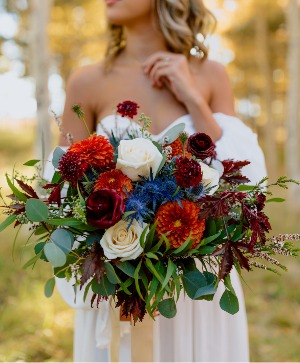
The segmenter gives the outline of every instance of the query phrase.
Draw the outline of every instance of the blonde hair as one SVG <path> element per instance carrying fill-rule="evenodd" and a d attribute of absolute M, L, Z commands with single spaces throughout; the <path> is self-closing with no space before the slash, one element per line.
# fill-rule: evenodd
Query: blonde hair
<path fill-rule="evenodd" d="M 156 24 L 164 37 L 168 48 L 171 52 L 185 54 L 188 58 L 193 47 L 199 56 L 203 59 L 207 58 L 208 50 L 203 41 L 209 33 L 213 31 L 216 23 L 215 17 L 205 6 L 202 0 L 153 0 L 153 9 L 155 16 Z M 111 25 L 109 27 L 109 39 L 107 49 L 105 56 L 105 65 L 107 69 L 111 67 L 116 58 L 126 46 L 126 42 L 123 27 L 119 25 Z M 203 40 L 199 39 L 198 33 L 202 34 Z"/>

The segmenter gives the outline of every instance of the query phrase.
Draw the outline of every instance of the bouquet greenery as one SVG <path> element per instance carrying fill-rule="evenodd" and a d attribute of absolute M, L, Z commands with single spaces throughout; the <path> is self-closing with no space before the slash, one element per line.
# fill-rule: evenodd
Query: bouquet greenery
<path fill-rule="evenodd" d="M 54 170 L 51 181 L 45 181 L 41 175 L 32 180 L 39 183 L 32 187 L 26 178 L 15 174 L 6 176 L 11 192 L 11 203 L 3 205 L 4 213 L 8 215 L 0 227 L 0 232 L 14 222 L 15 227 L 29 224 L 34 245 L 34 255 L 23 267 L 34 266 L 39 259 L 53 265 L 54 276 L 47 281 L 45 288 L 46 295 L 51 296 L 55 283 L 55 278 L 75 279 L 75 286 L 85 290 L 84 297 L 92 290 L 91 304 L 98 306 L 101 300 L 112 297 L 116 305 L 121 307 L 123 315 L 132 317 L 134 321 L 142 320 L 146 312 L 152 317 L 157 309 L 164 317 L 171 318 L 176 315 L 176 303 L 182 290 L 193 300 L 212 300 L 220 282 L 224 282 L 225 290 L 220 300 L 220 308 L 234 315 L 239 309 L 238 300 L 230 280 L 230 273 L 233 267 L 240 273 L 242 269 L 250 271 L 255 267 L 273 270 L 261 261 L 264 260 L 281 268 L 285 268 L 274 258 L 273 254 L 296 255 L 297 251 L 290 241 L 299 239 L 299 235 L 286 235 L 270 239 L 265 235 L 272 229 L 264 210 L 266 202 L 280 202 L 280 198 L 266 198 L 270 195 L 269 186 L 287 187 L 287 183 L 296 181 L 281 177 L 273 185 L 265 186 L 267 177 L 255 186 L 248 186 L 249 181 L 242 173 L 242 169 L 250 161 L 216 160 L 215 146 L 208 135 L 199 133 L 189 136 L 184 132 L 184 124 L 178 124 L 166 132 L 159 143 L 152 140 L 149 132 L 150 120 L 142 113 L 139 118 L 139 127 L 132 119 L 137 113 L 138 105 L 130 100 L 117 105 L 116 112 L 131 120 L 125 134 L 110 132 L 108 137 L 94 134 L 83 140 L 72 144 L 66 151 L 58 147 L 54 150 L 52 161 Z M 79 106 L 74 105 L 74 110 L 84 123 L 84 116 Z M 24 165 L 36 167 L 38 160 L 30 160 Z"/>

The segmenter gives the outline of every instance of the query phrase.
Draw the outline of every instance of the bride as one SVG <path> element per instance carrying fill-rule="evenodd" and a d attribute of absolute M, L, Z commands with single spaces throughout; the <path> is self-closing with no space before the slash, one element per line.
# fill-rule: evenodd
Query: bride
<path fill-rule="evenodd" d="M 89 129 L 101 133 L 115 126 L 113 108 L 120 102 L 128 99 L 137 102 L 140 110 L 152 119 L 150 131 L 154 138 L 159 138 L 170 125 L 185 122 L 187 133 L 202 132 L 209 134 L 216 144 L 217 155 L 219 159 L 235 158 L 241 160 L 250 160 L 251 164 L 243 170 L 253 184 L 266 175 L 263 153 L 257 143 L 257 136 L 235 116 L 232 93 L 226 72 L 222 65 L 207 59 L 207 49 L 197 38 L 198 32 L 205 36 L 213 17 L 201 0 L 106 0 L 107 16 L 110 27 L 110 38 L 104 63 L 79 68 L 71 76 L 67 85 L 65 110 L 63 116 L 63 128 L 66 133 L 71 133 L 75 142 L 88 136 L 85 129 L 71 109 L 73 104 L 81 104 Z M 212 302 L 191 300 L 182 296 L 178 303 L 178 312 L 175 318 L 168 320 L 158 315 L 151 332 L 144 323 L 132 328 L 128 322 L 119 322 L 118 331 L 120 341 L 118 352 L 110 350 L 116 332 L 112 326 L 110 307 L 106 302 L 101 303 L 99 309 L 89 308 L 89 299 L 83 302 L 82 292 L 78 292 L 75 303 L 72 285 L 61 279 L 57 279 L 58 289 L 68 304 L 76 309 L 74 344 L 74 361 L 150 360 L 142 351 L 148 347 L 147 334 L 154 340 L 151 358 L 155 361 L 249 361 L 247 322 L 241 286 L 235 270 L 231 277 L 240 302 L 240 312 L 232 317 L 220 309 L 218 302 L 222 292 Z M 131 338 L 139 349 L 141 355 L 133 356 L 130 348 Z M 125 126 L 129 121 L 120 117 L 118 123 Z M 61 135 L 60 145 L 67 145 L 66 139 Z M 189 55 L 192 47 L 196 56 Z"/>

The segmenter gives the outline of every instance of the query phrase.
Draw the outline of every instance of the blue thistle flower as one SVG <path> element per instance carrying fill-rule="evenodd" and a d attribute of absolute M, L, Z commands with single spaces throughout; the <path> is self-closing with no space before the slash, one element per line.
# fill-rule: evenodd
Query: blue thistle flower
<path fill-rule="evenodd" d="M 196 187 L 191 187 L 187 189 L 186 188 L 185 194 L 188 200 L 195 202 L 205 194 L 205 188 L 203 184 L 201 183 Z"/>
<path fill-rule="evenodd" d="M 125 203 L 126 207 L 126 212 L 135 212 L 124 218 L 129 221 L 130 221 L 131 224 L 134 219 L 135 219 L 141 224 L 152 217 L 153 213 L 151 209 L 148 208 L 146 200 L 138 193 L 132 193 L 128 198 Z"/>

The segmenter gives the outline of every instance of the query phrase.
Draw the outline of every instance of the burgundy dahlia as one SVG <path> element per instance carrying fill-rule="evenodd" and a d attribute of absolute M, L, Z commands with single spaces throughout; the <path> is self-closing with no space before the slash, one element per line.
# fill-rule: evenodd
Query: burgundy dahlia
<path fill-rule="evenodd" d="M 97 228 L 102 229 L 108 228 L 118 222 L 125 211 L 125 206 L 124 201 L 122 196 L 115 191 L 110 189 L 103 189 L 92 192 L 89 196 L 86 201 L 86 212 L 87 222 L 91 225 Z"/>
<path fill-rule="evenodd" d="M 202 180 L 202 172 L 201 167 L 197 161 L 192 159 L 188 159 L 187 157 L 180 157 L 176 160 L 175 164 L 176 166 L 175 175 L 176 181 L 178 185 L 185 188 L 194 187 L 198 186 L 199 184 Z"/>
<path fill-rule="evenodd" d="M 207 158 L 216 158 L 215 145 L 212 140 L 207 134 L 203 133 L 195 133 L 188 138 L 187 149 L 191 154 L 195 156 L 199 159 L 203 160 Z"/>
<path fill-rule="evenodd" d="M 117 105 L 117 111 L 122 117 L 126 117 L 133 118 L 136 114 L 137 116 L 137 110 L 139 107 L 137 103 L 127 100 Z"/>
<path fill-rule="evenodd" d="M 64 179 L 72 183 L 76 184 L 79 179 L 83 176 L 86 171 L 88 167 L 88 165 L 80 156 L 80 154 L 71 152 L 68 152 L 63 155 L 58 164 L 58 168 L 60 173 Z"/>

